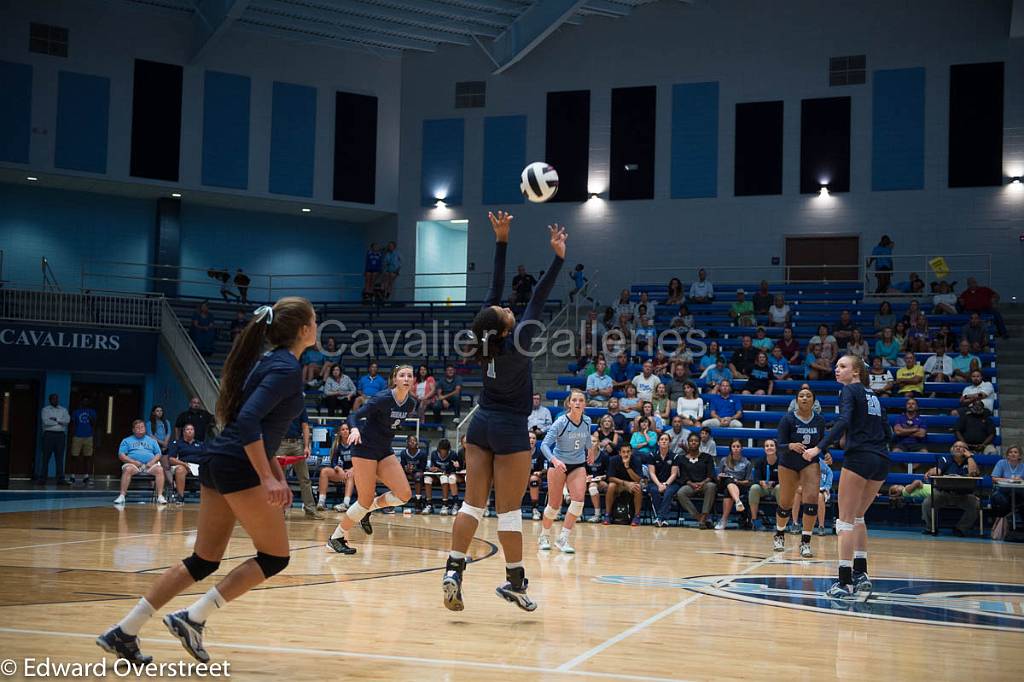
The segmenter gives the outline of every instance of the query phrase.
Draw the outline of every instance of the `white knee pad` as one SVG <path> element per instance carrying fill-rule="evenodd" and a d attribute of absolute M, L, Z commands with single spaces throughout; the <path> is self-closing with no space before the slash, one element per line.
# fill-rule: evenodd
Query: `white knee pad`
<path fill-rule="evenodd" d="M 484 508 L 475 507 L 470 505 L 464 501 L 460 509 L 460 513 L 469 515 L 478 521 L 482 519 L 485 512 Z"/>
<path fill-rule="evenodd" d="M 428 485 L 433 485 L 435 481 L 435 479 L 433 475 L 425 475 L 423 478 L 424 483 Z"/>
<path fill-rule="evenodd" d="M 854 524 L 853 524 L 837 519 L 835 523 L 836 532 L 839 533 L 848 532 L 852 532 L 854 529 Z"/>
<path fill-rule="evenodd" d="M 582 513 L 584 509 L 584 503 L 580 501 L 572 501 L 568 507 L 568 514 L 578 517 L 582 516 Z"/>
<path fill-rule="evenodd" d="M 443 486 L 452 482 L 453 476 L 443 475 L 443 473 L 440 477 L 440 482 Z"/>
<path fill-rule="evenodd" d="M 401 506 L 405 504 L 405 500 L 403 500 L 392 492 L 388 491 L 384 496 L 384 501 L 386 506 Z"/>
<path fill-rule="evenodd" d="M 346 512 L 346 514 L 350 519 L 356 523 L 359 523 L 363 517 L 369 510 L 361 505 L 357 500 L 350 506 Z"/>
<path fill-rule="evenodd" d="M 865 525 L 865 522 L 864 517 L 856 517 L 854 520 L 854 526 L 859 525 Z"/>
<path fill-rule="evenodd" d="M 498 522 L 498 532 L 513 532 L 522 533 L 522 514 L 520 509 L 510 511 L 497 514 Z"/>
<path fill-rule="evenodd" d="M 557 518 L 559 513 L 559 509 L 551 507 L 550 505 L 545 507 L 544 513 L 544 517 L 553 520 Z"/>
<path fill-rule="evenodd" d="M 597 495 L 599 492 L 599 488 L 597 484 L 592 482 L 589 486 L 588 491 L 590 495 Z"/>

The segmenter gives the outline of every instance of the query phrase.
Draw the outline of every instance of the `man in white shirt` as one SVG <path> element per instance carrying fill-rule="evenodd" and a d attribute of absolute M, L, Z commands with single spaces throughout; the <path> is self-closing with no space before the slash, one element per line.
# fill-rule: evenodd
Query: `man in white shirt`
<path fill-rule="evenodd" d="M 714 291 L 712 283 L 706 279 L 706 272 L 702 267 L 698 272 L 698 280 L 692 283 L 689 292 L 689 301 L 693 303 L 708 303 L 713 302 L 714 296 Z"/>
<path fill-rule="evenodd" d="M 35 465 L 35 482 L 39 485 L 45 485 L 48 474 L 50 456 L 54 455 L 56 467 L 56 479 L 57 485 L 68 485 L 64 478 L 64 464 L 65 448 L 67 437 L 67 426 L 70 422 L 70 416 L 67 410 L 59 404 L 59 396 L 55 393 L 49 395 L 49 404 L 42 409 L 41 416 L 43 432 L 42 449 L 37 455 Z"/>
<path fill-rule="evenodd" d="M 642 366 L 642 372 L 634 377 L 631 383 L 637 388 L 637 397 L 642 401 L 652 401 L 655 388 L 661 383 L 659 376 L 653 374 L 653 365 L 651 360 L 645 360 Z"/>
<path fill-rule="evenodd" d="M 606 373 L 607 364 L 604 358 L 598 358 L 595 364 L 595 372 L 588 377 L 586 386 L 587 390 L 588 405 L 592 406 L 603 407 L 607 405 L 607 401 L 611 396 L 613 392 L 613 381 Z"/>
<path fill-rule="evenodd" d="M 971 383 L 963 391 L 960 400 L 961 409 L 961 414 L 966 413 L 966 410 L 972 403 L 981 401 L 990 413 L 994 410 L 995 391 L 993 386 L 989 381 L 984 381 L 982 371 L 977 368 L 970 373 Z"/>
<path fill-rule="evenodd" d="M 528 429 L 534 432 L 539 440 L 543 439 L 546 432 L 550 427 L 553 421 L 551 413 L 549 409 L 541 405 L 541 395 L 538 393 L 533 393 L 533 409 L 528 418 Z"/>
<path fill-rule="evenodd" d="M 935 354 L 927 359 L 924 364 L 924 369 L 928 382 L 946 382 L 950 381 L 953 373 L 953 367 L 952 358 L 946 354 L 944 344 L 938 340 L 933 346 Z"/>

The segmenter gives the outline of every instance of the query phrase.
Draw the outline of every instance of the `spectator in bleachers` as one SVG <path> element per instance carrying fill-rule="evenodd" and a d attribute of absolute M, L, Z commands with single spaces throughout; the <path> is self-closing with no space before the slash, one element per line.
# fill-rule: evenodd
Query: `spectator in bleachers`
<path fill-rule="evenodd" d="M 688 307 L 685 303 L 680 305 L 675 316 L 671 319 L 670 327 L 682 335 L 685 335 L 688 331 L 694 327 L 694 320 L 693 316 L 689 311 Z"/>
<path fill-rule="evenodd" d="M 357 397 L 351 409 L 358 410 L 366 400 L 389 387 L 388 382 L 386 378 L 378 374 L 378 363 L 374 360 L 370 360 L 368 367 L 368 372 L 357 380 Z"/>
<path fill-rule="evenodd" d="M 655 429 L 651 418 L 647 416 L 642 415 L 637 418 L 630 440 L 630 445 L 632 453 L 643 463 L 647 462 L 653 454 L 657 445 L 658 433 Z"/>
<path fill-rule="evenodd" d="M 751 302 L 746 300 L 745 290 L 741 288 L 736 290 L 736 301 L 731 304 L 729 311 L 729 316 L 737 326 L 744 326 L 748 327 L 756 324 L 753 305 Z"/>
<path fill-rule="evenodd" d="M 323 346 L 323 368 L 321 372 L 321 382 L 325 382 L 330 375 L 334 367 L 340 365 L 340 354 L 337 348 L 337 343 L 334 337 L 327 337 Z"/>
<path fill-rule="evenodd" d="M 677 414 L 671 418 L 670 426 L 663 432 L 670 437 L 670 449 L 674 455 L 686 450 L 686 444 L 690 431 L 684 427 L 683 418 Z"/>
<path fill-rule="evenodd" d="M 975 402 L 981 402 L 989 413 L 994 412 L 995 390 L 992 384 L 984 379 L 981 369 L 976 369 L 971 371 L 970 376 L 971 383 L 963 389 L 960 399 L 960 412 L 961 414 Z"/>
<path fill-rule="evenodd" d="M 662 383 L 665 383 L 671 379 L 669 366 L 670 360 L 664 349 L 658 348 L 655 352 L 654 358 L 652 359 L 653 371 L 656 374 L 662 379 Z"/>
<path fill-rule="evenodd" d="M 657 337 L 657 332 L 652 319 L 642 305 L 636 318 L 637 322 L 635 330 L 635 337 L 637 345 L 645 349 L 649 354 L 653 348 L 653 344 Z"/>
<path fill-rule="evenodd" d="M 322 375 L 324 356 L 320 349 L 314 345 L 306 349 L 301 355 L 300 360 L 302 366 L 303 380 L 306 386 L 313 387 L 317 386 Z"/>
<path fill-rule="evenodd" d="M 610 522 L 616 498 L 620 495 L 630 495 L 632 499 L 632 506 L 633 512 L 631 526 L 639 526 L 639 518 L 645 486 L 642 467 L 641 458 L 633 454 L 630 444 L 621 444 L 618 454 L 609 459 L 607 474 L 608 485 L 606 493 L 605 508 L 606 515 L 603 522 L 606 526 Z"/>
<path fill-rule="evenodd" d="M 195 396 L 190 399 L 189 408 L 178 415 L 175 424 L 175 439 L 182 439 L 182 430 L 186 424 L 192 424 L 195 428 L 195 439 L 200 442 L 205 441 L 214 422 L 214 418 L 212 414 L 205 410 L 199 397 Z"/>
<path fill-rule="evenodd" d="M 717 341 L 713 340 L 708 343 L 707 349 L 704 355 L 701 359 L 699 363 L 700 370 L 702 371 L 716 364 L 717 359 L 722 353 L 719 345 Z"/>
<path fill-rule="evenodd" d="M 959 418 L 954 430 L 957 440 L 964 441 L 971 452 L 981 452 L 985 454 L 996 454 L 997 450 L 993 443 L 996 433 L 996 428 L 990 414 L 981 401 L 976 401 L 969 405 Z"/>
<path fill-rule="evenodd" d="M 461 377 L 457 376 L 454 364 L 448 363 L 445 368 L 444 375 L 437 383 L 437 398 L 433 406 L 434 421 L 441 422 L 441 410 L 452 410 L 456 423 L 461 417 L 461 395 L 463 386 Z"/>
<path fill-rule="evenodd" d="M 812 413 L 817 415 L 822 413 L 822 407 L 819 400 L 815 396 L 812 406 Z M 798 408 L 798 402 L 795 396 L 791 401 L 787 408 L 787 412 L 796 412 Z M 798 391 L 798 397 L 800 391 L 808 390 L 813 394 L 809 384 L 805 383 L 802 383 Z"/>
<path fill-rule="evenodd" d="M 833 376 L 833 363 L 826 358 L 821 356 L 823 352 L 821 345 L 812 341 L 808 346 L 808 350 L 804 360 L 806 369 L 806 375 L 809 380 L 830 380 Z"/>
<path fill-rule="evenodd" d="M 682 363 L 688 375 L 690 371 L 690 368 L 694 361 L 693 351 L 687 346 L 685 342 L 680 342 L 670 356 L 670 363 L 674 364 L 678 363 Z"/>
<path fill-rule="evenodd" d="M 592 523 L 599 523 L 603 521 L 603 507 L 599 496 L 607 491 L 607 471 L 609 459 L 618 451 L 618 439 L 613 439 L 599 427 L 599 431 L 594 431 L 592 443 L 597 448 L 593 463 L 587 463 L 587 472 L 586 483 L 593 510 L 593 514 L 586 521 Z M 611 436 L 618 436 L 612 431 Z M 607 416 L 601 418 L 603 423 Z"/>
<path fill-rule="evenodd" d="M 651 428 L 656 431 L 659 432 L 663 431 L 666 425 L 666 421 L 655 411 L 653 401 L 642 401 L 640 409 L 640 417 L 646 417 L 650 420 Z"/>
<path fill-rule="evenodd" d="M 879 307 L 879 311 L 874 318 L 873 326 L 877 335 L 882 333 L 885 328 L 891 328 L 895 325 L 897 320 L 895 315 L 892 310 L 891 304 L 887 301 L 882 301 Z"/>
<path fill-rule="evenodd" d="M 918 401 L 912 397 L 907 399 L 904 413 L 898 417 L 893 425 L 893 433 L 894 437 L 892 451 L 897 452 L 921 452 L 927 450 L 926 440 L 927 434 L 925 423 L 918 410 Z"/>
<path fill-rule="evenodd" d="M 875 355 L 872 359 L 871 366 L 868 373 L 870 389 L 879 397 L 887 397 L 892 391 L 894 384 L 894 378 L 890 369 L 884 365 L 882 356 Z"/>
<path fill-rule="evenodd" d="M 677 416 L 681 417 L 685 427 L 699 427 L 702 423 L 704 412 L 704 401 L 700 396 L 695 385 L 691 382 L 687 382 L 684 386 L 683 393 L 676 401 L 676 408 Z"/>
<path fill-rule="evenodd" d="M 783 355 L 790 365 L 797 365 L 800 361 L 800 345 L 794 335 L 792 328 L 787 326 L 783 330 L 782 338 L 775 344 L 783 350 Z"/>
<path fill-rule="evenodd" d="M 381 281 L 384 297 L 386 299 L 390 299 L 392 294 L 395 280 L 399 277 L 402 262 L 400 253 L 397 250 L 397 246 L 395 241 L 389 241 L 384 251 L 382 258 L 382 268 Z"/>
<path fill-rule="evenodd" d="M 989 350 L 988 329 L 977 312 L 971 312 L 968 323 L 962 328 L 962 338 L 970 344 L 971 351 L 975 353 L 986 352 Z"/>
<path fill-rule="evenodd" d="M 352 470 L 352 446 L 348 444 L 350 428 L 347 422 L 342 422 L 337 429 L 332 445 L 328 465 L 320 468 L 319 474 L 317 511 L 326 511 L 327 497 L 331 483 L 344 483 L 344 501 L 334 507 L 335 511 L 344 512 L 349 508 L 353 494 L 355 480 Z"/>
<path fill-rule="evenodd" d="M 535 278 L 527 271 L 524 265 L 521 264 L 517 266 L 517 273 L 512 282 L 512 288 L 513 294 L 511 302 L 514 307 L 525 307 L 531 298 L 533 289 L 537 282 Z"/>
<path fill-rule="evenodd" d="M 938 292 L 933 295 L 933 313 L 937 315 L 954 315 L 958 314 L 957 307 L 957 297 L 947 282 L 943 280 L 938 283 Z"/>
<path fill-rule="evenodd" d="M 752 298 L 752 302 L 754 313 L 758 320 L 763 320 L 767 318 L 768 312 L 774 299 L 768 290 L 768 282 L 763 279 L 760 283 L 758 291 L 753 294 Z"/>
<path fill-rule="evenodd" d="M 624 352 L 632 346 L 634 335 L 634 326 L 632 321 L 626 313 L 623 313 L 618 315 L 610 333 L 606 337 L 606 345 L 608 352 L 617 354 Z"/>
<path fill-rule="evenodd" d="M 691 283 L 688 299 L 690 303 L 709 303 L 713 302 L 715 294 L 713 285 L 711 281 L 707 279 L 705 268 L 698 269 L 698 279 Z"/>
<path fill-rule="evenodd" d="M 775 294 L 773 304 L 769 307 L 768 314 L 768 325 L 774 327 L 784 327 L 789 325 L 791 317 L 791 309 L 789 305 L 785 303 L 783 294 Z"/>
<path fill-rule="evenodd" d="M 622 436 L 617 430 L 612 414 L 603 414 L 598 421 L 598 427 L 595 433 L 597 436 L 597 442 L 600 448 L 606 451 L 609 455 L 614 454 L 618 451 L 618 445 Z"/>
<path fill-rule="evenodd" d="M 667 518 L 673 500 L 679 488 L 675 482 L 679 474 L 678 468 L 675 464 L 672 449 L 671 436 L 666 432 L 658 436 L 657 447 L 652 463 L 648 467 L 648 473 L 651 483 L 649 487 L 655 519 L 654 524 L 660 527 L 668 525 Z"/>
<path fill-rule="evenodd" d="M 634 306 L 634 319 L 639 318 L 641 314 L 645 312 L 652 322 L 656 317 L 656 303 L 650 300 L 648 292 L 642 291 L 639 300 Z"/>
<path fill-rule="evenodd" d="M 711 395 L 708 402 L 710 417 L 702 422 L 703 426 L 713 428 L 724 427 L 743 428 L 742 419 L 743 412 L 741 402 L 731 394 L 731 382 L 727 380 L 722 380 L 719 385 L 718 395 Z"/>
<path fill-rule="evenodd" d="M 553 423 L 552 415 L 549 409 L 541 404 L 541 395 L 538 393 L 534 393 L 532 399 L 532 411 L 528 418 L 527 425 L 528 429 L 536 434 L 538 440 L 542 440 L 547 431 Z"/>
<path fill-rule="evenodd" d="M 822 323 L 818 328 L 817 334 L 809 339 L 809 345 L 818 345 L 819 349 L 817 356 L 820 360 L 827 361 L 830 368 L 834 365 L 839 353 L 839 345 L 835 336 L 830 333 L 828 325 Z"/>
<path fill-rule="evenodd" d="M 135 475 L 142 473 L 153 475 L 155 480 L 155 490 L 157 497 L 157 504 L 167 504 L 163 491 L 165 479 L 164 469 L 161 465 L 161 452 L 159 444 L 150 436 L 146 435 L 146 423 L 140 419 L 135 419 L 132 424 L 132 435 L 126 437 L 122 440 L 118 449 L 118 458 L 122 464 L 122 471 L 119 496 L 114 500 L 114 505 L 124 505 L 128 487 L 131 480 Z"/>
<path fill-rule="evenodd" d="M 631 421 L 636 419 L 640 414 L 642 402 L 638 397 L 636 386 L 629 384 L 626 388 L 624 397 L 620 399 L 620 406 L 624 417 Z"/>
<path fill-rule="evenodd" d="M 721 381 L 726 380 L 731 382 L 735 376 L 729 368 L 725 366 L 725 360 L 723 356 L 719 355 L 716 360 L 715 364 L 706 368 L 699 378 L 707 384 L 709 394 L 717 394 L 719 385 Z"/>
<path fill-rule="evenodd" d="M 934 353 L 924 362 L 924 369 L 926 376 L 926 380 L 930 382 L 947 382 L 951 381 L 953 373 L 953 365 L 952 358 L 946 354 L 946 351 L 942 343 L 936 340 L 932 345 Z"/>
<path fill-rule="evenodd" d="M 969 342 L 965 340 L 961 340 L 958 345 L 959 351 L 957 355 L 952 356 L 952 364 L 953 368 L 952 381 L 968 383 L 971 381 L 970 376 L 971 372 L 976 369 L 981 370 L 980 358 L 971 352 Z"/>
<path fill-rule="evenodd" d="M 674 360 L 671 363 L 671 377 L 666 385 L 667 387 L 669 400 L 674 403 L 684 394 L 686 385 L 690 382 L 688 368 L 684 362 Z"/>
<path fill-rule="evenodd" d="M 437 385 L 435 380 L 428 365 L 424 363 L 420 365 L 417 370 L 416 380 L 412 392 L 417 401 L 418 415 L 421 423 L 424 421 L 427 410 L 432 407 L 436 400 L 437 392 Z"/>
<path fill-rule="evenodd" d="M 959 340 L 956 335 L 951 330 L 949 324 L 942 324 L 939 330 L 935 335 L 934 342 L 941 344 L 944 349 L 949 353 L 955 351 L 959 346 Z"/>
<path fill-rule="evenodd" d="M 908 315 L 907 326 L 907 337 L 905 347 L 906 349 L 914 352 L 927 353 L 930 348 L 930 339 L 928 318 L 919 308 L 917 301 L 911 301 L 911 311 Z"/>
<path fill-rule="evenodd" d="M 248 323 L 247 316 L 245 310 L 240 308 L 236 312 L 236 318 L 231 323 L 229 329 L 230 339 L 233 345 L 235 340 L 241 333 Z"/>
<path fill-rule="evenodd" d="M 440 515 L 456 515 L 458 511 L 459 477 L 458 473 L 464 465 L 452 456 L 450 440 L 442 438 L 438 442 L 436 450 L 430 454 L 427 460 L 423 477 L 423 483 L 425 491 L 426 505 L 421 513 L 428 515 L 433 512 L 432 499 L 432 487 L 435 481 L 440 484 L 442 499 L 439 509 Z"/>
<path fill-rule="evenodd" d="M 997 307 L 999 300 L 999 294 L 990 288 L 978 285 L 976 278 L 970 276 L 967 280 L 967 287 L 961 294 L 958 300 L 963 311 L 970 313 L 990 313 L 992 317 L 999 335 L 1007 339 L 1007 330 L 1003 319 Z"/>
<path fill-rule="evenodd" d="M 669 398 L 666 384 L 662 383 L 655 388 L 654 398 L 651 402 L 655 414 L 661 419 L 662 423 L 668 423 L 670 419 L 670 415 L 672 407 L 672 402 Z"/>
<path fill-rule="evenodd" d="M 771 355 L 768 360 L 773 380 L 790 380 L 790 367 L 788 362 L 784 356 L 782 349 L 779 345 L 775 345 L 771 351 Z"/>
<path fill-rule="evenodd" d="M 665 301 L 664 301 L 666 305 L 681 305 L 684 301 L 684 294 L 681 281 L 678 278 L 674 277 L 670 279 L 667 288 L 667 295 Z"/>
<path fill-rule="evenodd" d="M 776 501 L 779 481 L 777 451 L 777 444 L 775 438 L 769 438 L 764 441 L 763 447 L 766 455 L 764 462 L 756 462 L 754 466 L 754 473 L 753 482 L 748 493 L 748 500 L 753 531 L 763 531 L 765 527 L 760 517 L 759 509 L 761 500 L 770 498 Z M 760 480 L 757 475 L 764 475 Z"/>
<path fill-rule="evenodd" d="M 205 356 L 212 355 L 215 349 L 216 333 L 215 320 L 206 301 L 202 301 L 197 308 L 191 319 L 189 334 L 199 353 Z"/>
<path fill-rule="evenodd" d="M 409 435 L 406 440 L 406 446 L 397 454 L 397 458 L 404 471 L 411 490 L 414 495 L 414 505 L 419 507 L 419 501 L 423 501 L 423 511 L 431 502 L 430 498 L 423 496 L 424 475 L 429 455 L 429 442 L 427 448 L 423 449 L 419 447 L 420 443 L 414 435 Z"/>
<path fill-rule="evenodd" d="M 875 343 L 874 354 L 882 359 L 883 366 L 888 367 L 892 367 L 897 365 L 899 356 L 902 346 L 900 341 L 895 338 L 893 328 L 888 326 L 882 329 L 881 336 Z"/>
<path fill-rule="evenodd" d="M 169 466 L 166 460 L 167 452 L 174 435 L 169 422 L 164 417 L 164 408 L 160 405 L 154 405 L 150 413 L 146 426 L 146 433 L 157 441 L 161 449 L 164 458 L 162 462 L 165 469 L 165 474 Z"/>
<path fill-rule="evenodd" d="M 607 364 L 604 358 L 599 358 L 595 364 L 595 372 L 587 377 L 586 386 L 587 390 L 588 406 L 604 407 L 611 396 L 613 392 L 613 379 L 606 373 Z"/>
<path fill-rule="evenodd" d="M 752 341 L 752 346 L 756 349 L 754 350 L 764 351 L 766 355 L 771 353 L 772 348 L 775 346 L 775 341 L 768 337 L 766 330 L 763 326 L 758 326 L 755 331 L 755 335 Z"/>
<path fill-rule="evenodd" d="M 741 346 L 733 352 L 730 358 L 728 367 L 734 377 L 741 379 L 746 378 L 749 374 L 750 370 L 753 366 L 757 356 L 758 350 L 753 347 L 751 335 L 744 335 L 741 340 Z"/>
<path fill-rule="evenodd" d="M 364 301 L 372 298 L 382 271 L 383 256 L 376 243 L 371 243 L 369 248 L 365 255 L 364 264 L 364 284 L 362 294 Z"/>
<path fill-rule="evenodd" d="M 1009 483 L 1018 482 L 1024 479 L 1024 462 L 1022 462 L 1022 452 L 1019 446 L 1014 445 L 1006 448 L 1004 458 L 996 463 L 992 473 L 992 479 L 994 483 Z M 1004 517 L 1012 511 L 1011 501 L 1006 491 L 1000 488 L 995 488 L 991 500 L 992 517 L 996 519 Z M 1010 494 L 1016 494 L 1011 489 Z"/>
<path fill-rule="evenodd" d="M 188 461 L 191 457 L 203 451 L 203 445 L 195 440 L 195 428 L 190 424 L 184 427 L 182 440 L 172 440 L 167 449 L 167 459 L 168 463 L 167 474 L 173 483 L 170 501 L 181 505 L 184 501 L 187 476 L 189 472 Z"/>
<path fill-rule="evenodd" d="M 620 412 L 620 399 L 613 395 L 608 402 L 608 407 L 607 416 L 612 418 L 615 432 L 619 435 L 620 438 L 625 437 L 629 432 L 629 419 L 624 413 Z"/>
<path fill-rule="evenodd" d="M 530 430 L 528 434 L 531 456 L 531 470 L 528 487 L 531 504 L 531 514 L 532 520 L 537 521 L 541 519 L 539 507 L 541 485 L 546 479 L 547 459 L 539 448 L 537 438 L 534 432 Z"/>
<path fill-rule="evenodd" d="M 630 299 L 630 293 L 628 289 L 622 289 L 618 300 L 615 307 L 615 319 L 619 325 L 623 319 L 628 321 L 632 321 L 634 316 L 635 310 L 633 304 Z"/>
<path fill-rule="evenodd" d="M 752 483 L 753 467 L 751 463 L 742 453 L 743 445 L 737 437 L 731 440 L 729 455 L 722 458 L 719 464 L 717 478 L 717 488 L 726 492 L 723 501 L 723 512 L 715 530 L 725 530 L 734 504 L 738 513 L 742 514 L 746 510 L 741 496 L 748 491 Z"/>
<path fill-rule="evenodd" d="M 893 268 L 893 262 L 892 255 L 894 243 L 887 235 L 883 235 L 878 245 L 874 247 L 869 258 L 866 263 L 867 267 L 875 266 L 875 273 L 877 284 L 875 292 L 877 294 L 886 292 L 890 288 Z"/>
<path fill-rule="evenodd" d="M 238 290 L 241 304 L 248 303 L 248 290 L 252 280 L 244 273 L 242 268 L 237 268 L 233 280 Z"/>
<path fill-rule="evenodd" d="M 327 378 L 322 389 L 323 393 L 324 406 L 326 407 L 328 416 L 333 416 L 337 413 L 346 418 L 350 412 L 356 392 L 356 386 L 349 377 L 345 375 L 341 366 L 336 364 L 332 368 L 331 373 Z"/>
<path fill-rule="evenodd" d="M 686 452 L 676 456 L 673 463 L 679 472 L 676 481 L 680 486 L 676 494 L 676 499 L 680 506 L 698 521 L 699 529 L 711 529 L 712 525 L 708 517 L 713 508 L 716 492 L 714 456 L 707 453 L 702 446 L 700 437 L 692 433 L 688 436 Z M 699 513 L 691 498 L 700 494 L 703 499 L 702 509 Z M 706 430 L 702 429 L 702 436 Z"/>
<path fill-rule="evenodd" d="M 637 388 L 637 397 L 643 401 L 652 401 L 655 389 L 661 382 L 660 377 L 653 373 L 653 365 L 652 361 L 648 359 L 643 362 L 641 372 L 633 378 L 631 383 Z"/>
<path fill-rule="evenodd" d="M 896 373 L 896 383 L 898 387 L 897 392 L 900 397 L 915 397 L 924 394 L 925 371 L 923 367 L 916 362 L 916 355 L 912 352 L 908 352 L 904 354 L 904 366 L 898 369 Z"/>
<path fill-rule="evenodd" d="M 575 373 L 577 376 L 588 377 L 596 371 L 596 362 L 598 357 L 602 357 L 600 353 L 595 353 L 593 348 L 589 345 L 585 344 L 582 348 L 579 356 L 576 362 Z"/>
<path fill-rule="evenodd" d="M 616 360 L 611 367 L 609 373 L 613 381 L 613 387 L 615 391 L 621 391 L 625 390 L 626 386 L 631 383 L 633 378 L 628 361 L 628 356 L 624 353 L 620 353 L 616 356 Z"/>
<path fill-rule="evenodd" d="M 602 343 L 607 332 L 605 324 L 598 318 L 596 310 L 589 310 L 586 322 L 582 325 L 581 332 L 581 342 L 585 345 L 589 345 L 598 348 L 604 347 Z"/>
<path fill-rule="evenodd" d="M 957 493 L 941 490 L 933 490 L 932 495 L 922 501 L 922 516 L 925 526 L 924 534 L 936 534 L 936 530 L 931 527 L 931 511 L 933 507 L 937 510 L 950 507 L 962 509 L 963 513 L 954 530 L 954 534 L 963 537 L 974 526 L 979 512 L 980 504 L 979 498 L 974 493 Z M 930 481 L 931 477 L 939 475 L 970 476 L 980 476 L 980 471 L 971 452 L 963 441 L 957 441 L 952 446 L 949 454 L 940 458 L 937 465 L 925 473 L 925 480 Z"/>
<path fill-rule="evenodd" d="M 845 350 L 852 338 L 854 330 L 859 329 L 851 318 L 850 312 L 847 308 L 841 311 L 839 320 L 833 331 L 833 335 L 839 348 Z"/>
<path fill-rule="evenodd" d="M 861 359 L 866 365 L 870 363 L 870 349 L 868 343 L 864 338 L 861 331 L 858 327 L 854 327 L 849 340 L 846 346 L 846 353 L 862 358 Z"/>
<path fill-rule="evenodd" d="M 710 427 L 703 426 L 699 432 L 699 448 L 700 452 L 707 454 L 715 460 L 717 457 L 717 444 L 712 436 Z"/>
<path fill-rule="evenodd" d="M 767 354 L 763 350 L 758 352 L 755 362 L 749 373 L 749 377 L 742 392 L 743 394 L 766 395 L 773 395 L 774 381 L 771 367 L 769 366 Z"/>

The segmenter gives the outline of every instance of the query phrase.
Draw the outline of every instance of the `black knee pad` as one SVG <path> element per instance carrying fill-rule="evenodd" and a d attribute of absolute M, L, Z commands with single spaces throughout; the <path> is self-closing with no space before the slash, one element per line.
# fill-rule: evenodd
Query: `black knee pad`
<path fill-rule="evenodd" d="M 791 510 L 785 508 L 779 507 L 776 513 L 777 517 L 782 518 L 791 518 Z"/>
<path fill-rule="evenodd" d="M 257 552 L 255 560 L 263 572 L 265 578 L 269 578 L 284 570 L 288 566 L 290 559 L 289 555 L 283 557 Z"/>
<path fill-rule="evenodd" d="M 808 504 L 806 503 L 801 505 L 801 510 L 803 515 L 811 517 L 816 517 L 818 512 L 818 504 L 816 503 Z"/>
<path fill-rule="evenodd" d="M 220 564 L 219 560 L 215 562 L 204 559 L 193 553 L 192 555 L 182 560 L 182 562 L 194 580 L 198 582 L 202 580 L 215 572 Z"/>
<path fill-rule="evenodd" d="M 531 477 L 530 484 L 529 482 L 530 487 L 538 487 L 540 486 L 540 482 L 538 479 L 532 478 Z"/>

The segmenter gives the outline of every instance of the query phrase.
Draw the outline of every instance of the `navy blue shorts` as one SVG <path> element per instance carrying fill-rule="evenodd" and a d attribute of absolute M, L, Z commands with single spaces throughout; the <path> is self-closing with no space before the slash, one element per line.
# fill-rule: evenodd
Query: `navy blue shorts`
<path fill-rule="evenodd" d="M 805 460 L 800 454 L 787 449 L 781 455 L 779 463 L 780 466 L 793 471 L 799 472 L 808 466 L 818 461 L 817 459 L 810 461 Z"/>
<path fill-rule="evenodd" d="M 843 462 L 843 468 L 851 471 L 870 481 L 884 481 L 889 474 L 891 463 L 888 458 L 878 453 L 861 451 L 845 451 Z"/>
<path fill-rule="evenodd" d="M 390 456 L 395 456 L 393 451 L 389 448 L 385 450 L 375 450 L 365 449 L 358 446 L 353 447 L 351 455 L 354 458 L 368 459 L 380 462 Z"/>
<path fill-rule="evenodd" d="M 208 455 L 199 465 L 199 478 L 201 485 L 215 490 L 223 495 L 234 493 L 262 485 L 259 476 L 248 459 L 244 460 L 229 456 Z"/>
<path fill-rule="evenodd" d="M 495 455 L 502 455 L 525 451 L 530 452 L 529 433 L 527 426 L 527 416 L 479 409 L 473 417 L 466 434 L 467 442 L 489 451 Z"/>

